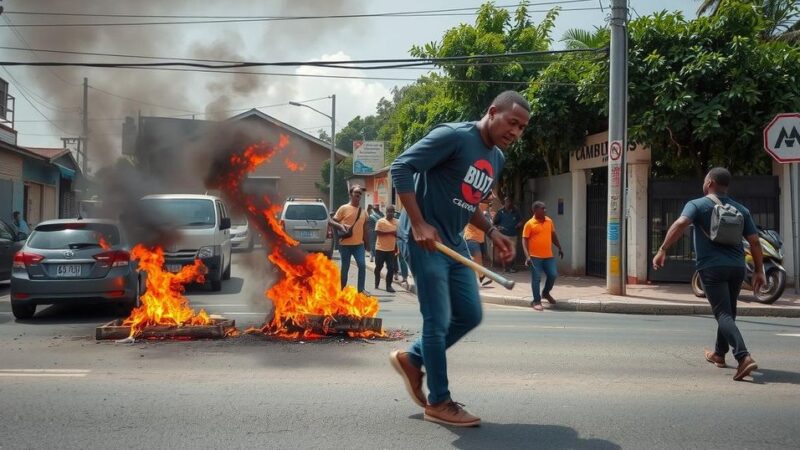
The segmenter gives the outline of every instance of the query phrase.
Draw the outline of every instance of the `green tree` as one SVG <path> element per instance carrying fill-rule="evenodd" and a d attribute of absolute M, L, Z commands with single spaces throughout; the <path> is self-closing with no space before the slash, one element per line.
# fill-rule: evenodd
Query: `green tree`
<path fill-rule="evenodd" d="M 742 2 L 752 4 L 760 14 L 761 18 L 764 22 L 764 27 L 760 34 L 763 39 L 778 39 L 793 42 L 800 42 L 800 3 L 796 0 L 755 0 Z M 698 15 L 708 14 L 712 16 L 717 16 L 724 12 L 725 7 L 731 3 L 740 3 L 742 0 L 703 0 L 697 11 Z"/>
<path fill-rule="evenodd" d="M 765 41 L 760 38 L 766 25 L 754 8 L 742 2 L 731 1 L 723 4 L 717 14 L 688 21 L 679 13 L 662 12 L 630 22 L 629 105 L 629 139 L 648 145 L 653 151 L 654 173 L 663 176 L 701 175 L 712 165 L 723 165 L 740 174 L 769 173 L 771 162 L 762 149 L 762 129 L 777 112 L 800 110 L 800 82 L 797 69 L 800 65 L 800 50 L 782 41 Z M 592 66 L 579 87 L 580 101 L 607 115 L 608 95 L 608 60 Z"/>

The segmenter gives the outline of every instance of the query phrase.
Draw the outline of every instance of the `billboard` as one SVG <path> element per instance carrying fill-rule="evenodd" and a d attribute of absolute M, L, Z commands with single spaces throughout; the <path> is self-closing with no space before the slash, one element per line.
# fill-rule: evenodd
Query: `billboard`
<path fill-rule="evenodd" d="M 353 141 L 353 175 L 360 175 L 373 173 L 383 168 L 385 163 L 384 156 L 384 141 Z"/>

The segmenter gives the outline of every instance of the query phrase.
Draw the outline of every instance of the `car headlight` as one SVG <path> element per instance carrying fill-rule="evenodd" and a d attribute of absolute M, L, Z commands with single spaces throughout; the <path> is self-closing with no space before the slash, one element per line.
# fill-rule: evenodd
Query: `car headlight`
<path fill-rule="evenodd" d="M 213 246 L 205 246 L 207 247 L 202 247 L 198 250 L 197 255 L 197 259 L 209 258 L 215 255 L 215 247 Z"/>

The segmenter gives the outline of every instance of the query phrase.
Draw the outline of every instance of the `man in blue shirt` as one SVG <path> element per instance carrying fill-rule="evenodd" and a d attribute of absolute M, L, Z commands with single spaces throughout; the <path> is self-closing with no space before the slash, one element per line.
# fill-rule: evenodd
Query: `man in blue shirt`
<path fill-rule="evenodd" d="M 461 233 L 469 222 L 483 231 L 499 250 L 502 260 L 512 260 L 514 250 L 509 240 L 485 219 L 478 205 L 490 192 L 503 167 L 505 159 L 501 149 L 507 148 L 521 136 L 529 120 L 530 105 L 518 92 L 506 91 L 496 97 L 480 121 L 437 125 L 429 134 L 402 153 L 391 166 L 391 175 L 404 208 L 398 231 L 401 254 L 408 262 L 415 279 L 423 322 L 422 336 L 405 351 L 392 351 L 390 362 L 401 376 L 413 401 L 424 408 L 424 419 L 453 426 L 478 426 L 480 420 L 451 399 L 448 383 L 445 351 L 477 325 L 483 318 L 476 277 L 471 269 L 436 251 L 435 243 L 440 242 L 469 258 L 467 246 Z M 426 400 L 422 387 L 422 365 L 427 369 L 429 394 Z"/>
<path fill-rule="evenodd" d="M 19 232 L 24 233 L 26 236 L 30 234 L 30 229 L 27 223 L 21 216 L 20 211 L 14 211 L 12 214 L 13 219 L 13 223 Z"/>
<path fill-rule="evenodd" d="M 511 197 L 506 197 L 504 207 L 495 215 L 494 222 L 500 232 L 510 239 L 515 248 L 520 231 L 524 223 L 521 213 L 515 206 Z M 513 266 L 513 261 L 507 263 L 503 262 L 504 271 L 514 273 L 517 271 Z"/>
<path fill-rule="evenodd" d="M 727 193 L 731 178 L 730 172 L 723 168 L 712 168 L 704 179 L 703 191 L 706 196 L 689 201 L 685 206 L 681 215 L 672 225 L 668 231 L 662 244 L 653 260 L 653 268 L 657 270 L 664 265 L 666 258 L 666 250 L 679 240 L 689 225 L 694 225 L 694 243 L 696 255 L 696 264 L 706 295 L 718 324 L 715 351 L 705 351 L 705 359 L 718 367 L 725 367 L 725 356 L 730 348 L 739 365 L 733 380 L 740 381 L 758 367 L 748 351 L 740 332 L 735 323 L 737 300 L 745 274 L 744 248 L 742 244 L 731 246 L 712 242 L 709 236 L 712 212 L 716 203 L 711 199 L 713 195 L 723 204 L 733 205 L 744 217 L 743 237 L 749 242 L 755 266 L 755 272 L 752 284 L 756 293 L 766 282 L 763 270 L 763 255 L 757 231 L 748 209 L 728 197 Z"/>

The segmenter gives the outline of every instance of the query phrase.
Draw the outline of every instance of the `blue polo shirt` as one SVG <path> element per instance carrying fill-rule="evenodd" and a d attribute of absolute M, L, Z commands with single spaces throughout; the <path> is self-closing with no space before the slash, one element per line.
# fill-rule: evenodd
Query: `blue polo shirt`
<path fill-rule="evenodd" d="M 744 266 L 744 249 L 742 244 L 735 246 L 720 245 L 711 241 L 708 235 L 710 228 L 711 216 L 715 203 L 706 196 L 689 201 L 680 215 L 691 219 L 694 226 L 693 237 L 696 256 L 696 269 L 699 270 L 712 267 L 737 267 Z M 757 229 L 747 208 L 726 196 L 717 196 L 722 204 L 732 204 L 744 217 L 743 237 L 757 234 Z"/>

